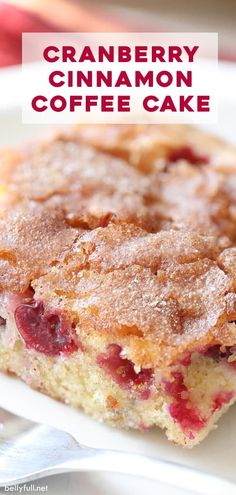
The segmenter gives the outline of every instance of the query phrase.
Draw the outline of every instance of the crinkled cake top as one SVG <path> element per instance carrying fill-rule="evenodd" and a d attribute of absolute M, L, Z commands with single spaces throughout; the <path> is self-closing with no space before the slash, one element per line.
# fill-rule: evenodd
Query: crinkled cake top
<path fill-rule="evenodd" d="M 221 253 L 215 238 L 170 230 L 154 234 L 149 234 L 137 227 L 125 224 L 111 224 L 106 227 L 83 233 L 75 242 L 71 251 L 67 253 L 63 262 L 56 265 L 44 276 L 33 282 L 36 298 L 47 300 L 49 305 L 56 306 L 60 304 L 74 319 L 78 326 L 78 331 L 105 333 L 113 342 L 123 338 L 131 339 L 136 363 L 138 354 L 144 358 L 163 366 L 187 350 L 205 345 L 223 344 L 233 345 L 236 337 L 236 325 L 231 323 L 236 316 L 236 297 L 233 278 L 227 273 L 233 254 L 229 248 Z"/>
<path fill-rule="evenodd" d="M 0 291 L 22 292 L 27 289 L 33 279 L 47 272 L 53 264 L 57 262 L 66 250 L 71 249 L 73 243 L 81 231 L 69 227 L 65 220 L 63 211 L 37 206 L 37 208 L 28 205 L 27 208 L 19 207 L 9 212 L 5 217 L 0 219 Z"/>
<path fill-rule="evenodd" d="M 236 152 L 234 148 L 189 126 L 94 126 L 78 128 L 40 144 L 36 144 L 18 153 L 8 153 L 2 161 L 1 183 L 6 192 L 0 195 L 0 211 L 12 204 L 28 201 L 49 206 L 58 206 L 65 210 L 72 226 L 80 225 L 83 217 L 84 226 L 95 227 L 100 225 L 100 219 L 108 214 L 117 216 L 119 220 L 138 225 L 150 232 L 156 232 L 162 229 L 176 228 L 198 231 L 204 234 L 212 233 L 223 238 L 227 237 L 236 242 L 235 224 L 236 212 Z"/>
<path fill-rule="evenodd" d="M 83 217 L 87 222 L 87 217 L 93 218 L 93 227 L 99 224 L 100 218 L 108 213 L 118 215 L 119 219 L 134 223 L 142 226 L 148 230 L 159 230 L 159 215 L 157 211 L 151 211 L 149 206 L 157 200 L 158 187 L 154 188 L 152 180 L 133 168 L 125 161 L 100 152 L 93 148 L 82 144 L 72 137 L 63 135 L 22 151 L 17 158 L 15 154 L 9 157 L 7 169 L 5 164 L 7 160 L 5 159 L 3 167 L 5 171 L 1 180 L 8 194 L 2 195 L 2 206 L 25 201 L 29 201 L 39 204 L 61 207 L 66 211 L 72 225 L 77 225 L 77 219 Z"/>

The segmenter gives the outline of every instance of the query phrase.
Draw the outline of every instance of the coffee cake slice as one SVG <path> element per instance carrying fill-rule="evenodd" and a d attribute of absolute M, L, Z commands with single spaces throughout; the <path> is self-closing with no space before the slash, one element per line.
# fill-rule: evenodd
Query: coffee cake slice
<path fill-rule="evenodd" d="M 64 212 L 53 207 L 28 204 L 13 209 L 0 220 L 1 247 L 0 252 L 1 301 L 0 308 L 1 322 L 0 367 L 2 371 L 13 373 L 20 377 L 32 387 L 75 407 L 81 407 L 96 418 L 114 426 L 144 430 L 156 425 L 164 429 L 169 439 L 180 445 L 192 447 L 203 439 L 236 398 L 236 337 L 235 248 L 222 249 L 215 237 L 174 230 L 149 233 L 137 226 L 116 220 L 92 230 L 85 228 L 72 228 L 68 223 Z"/>

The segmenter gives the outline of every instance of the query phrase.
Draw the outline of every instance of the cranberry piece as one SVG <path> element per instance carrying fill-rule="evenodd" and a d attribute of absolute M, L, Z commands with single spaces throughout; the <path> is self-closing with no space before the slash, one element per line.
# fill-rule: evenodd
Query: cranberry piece
<path fill-rule="evenodd" d="M 2 317 L 0 315 L 0 333 L 3 333 L 5 330 L 6 324 L 6 320 Z"/>
<path fill-rule="evenodd" d="M 198 154 L 189 146 L 183 146 L 183 147 L 173 150 L 172 151 L 169 156 L 169 160 L 174 163 L 180 160 L 185 160 L 192 164 L 193 165 L 202 165 L 207 164 L 209 160 L 208 160 L 207 156 L 202 155 Z"/>
<path fill-rule="evenodd" d="M 135 388 L 139 390 L 139 397 L 144 400 L 148 399 L 150 395 L 150 387 L 152 380 L 152 376 L 153 374 L 152 369 L 141 369 L 137 374 L 135 371 L 133 362 L 128 359 L 121 356 L 122 347 L 116 344 L 112 344 L 107 347 L 107 352 L 102 354 L 97 357 L 97 362 L 113 379 L 120 387 L 129 390 Z"/>
<path fill-rule="evenodd" d="M 198 431 L 202 429 L 205 424 L 205 420 L 201 417 L 200 413 L 197 408 L 191 408 L 189 404 L 188 394 L 188 390 L 184 382 L 182 373 L 178 372 L 172 373 L 173 381 L 165 383 L 165 392 L 170 396 L 174 398 L 174 402 L 169 405 L 169 411 L 173 419 L 177 421 L 183 431 L 187 430 Z"/>
<path fill-rule="evenodd" d="M 188 352 L 181 358 L 180 363 L 180 364 L 186 367 L 190 366 L 192 359 L 192 354 L 191 352 Z"/>
<path fill-rule="evenodd" d="M 103 216 L 101 218 L 99 224 L 99 226 L 103 228 L 107 227 L 110 222 L 116 219 L 116 215 L 114 213 L 110 212 L 107 213 Z"/>
<path fill-rule="evenodd" d="M 201 354 L 202 354 L 213 359 L 217 361 L 222 358 L 224 357 L 224 355 L 220 350 L 220 346 L 218 345 L 213 345 L 215 346 L 207 347 L 201 350 Z"/>
<path fill-rule="evenodd" d="M 199 431 L 204 427 L 205 423 L 204 419 L 200 417 L 199 410 L 187 407 L 187 400 L 183 400 L 178 402 L 170 404 L 169 411 L 171 415 L 180 425 L 183 431 L 190 429 L 194 431 Z"/>
<path fill-rule="evenodd" d="M 228 346 L 222 350 L 220 345 L 214 345 L 216 346 L 206 347 L 199 352 L 204 355 L 209 357 L 218 362 L 221 360 L 228 364 L 228 366 L 232 369 L 236 371 L 236 361 L 229 361 L 230 356 L 236 353 L 236 346 Z"/>
<path fill-rule="evenodd" d="M 177 398 L 181 397 L 182 392 L 185 392 L 187 389 L 183 381 L 183 376 L 181 372 L 173 372 L 172 374 L 173 380 L 165 383 L 165 390 L 167 394 L 175 398 Z"/>
<path fill-rule="evenodd" d="M 230 402 L 234 395 L 232 391 L 221 391 L 216 394 L 213 400 L 213 403 L 212 412 L 214 412 L 220 409 L 223 405 L 228 403 Z"/>
<path fill-rule="evenodd" d="M 55 356 L 61 353 L 65 354 L 69 354 L 77 350 L 78 346 L 75 341 L 72 335 L 72 329 L 69 323 L 66 321 L 64 316 L 57 311 L 54 312 L 46 310 L 42 302 L 32 300 L 32 302 L 20 304 L 15 310 L 15 321 L 20 334 L 25 342 L 28 348 L 32 348 L 47 355 Z"/>
<path fill-rule="evenodd" d="M 236 371 L 236 361 L 230 361 L 232 362 L 228 362 L 228 364 L 232 369 Z"/>
<path fill-rule="evenodd" d="M 5 326 L 6 324 L 6 320 L 2 317 L 0 315 L 0 326 Z"/>
<path fill-rule="evenodd" d="M 201 351 L 201 353 L 217 361 L 218 361 L 221 359 L 228 359 L 234 351 L 234 348 L 229 346 L 227 347 L 222 351 L 220 345 L 213 345 L 215 346 L 208 347 Z"/>

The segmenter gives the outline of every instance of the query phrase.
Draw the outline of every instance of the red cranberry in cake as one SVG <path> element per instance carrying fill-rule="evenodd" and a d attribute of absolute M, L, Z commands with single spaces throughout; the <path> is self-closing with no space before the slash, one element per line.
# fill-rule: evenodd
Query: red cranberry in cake
<path fill-rule="evenodd" d="M 202 429 L 206 422 L 202 417 L 196 405 L 193 407 L 189 398 L 189 394 L 188 389 L 184 383 L 183 375 L 179 372 L 172 372 L 172 381 L 166 382 L 165 385 L 165 392 L 171 397 L 175 400 L 169 404 L 169 411 L 173 419 L 178 422 L 181 427 L 183 431 L 187 431 L 196 432 Z"/>
<path fill-rule="evenodd" d="M 213 399 L 213 403 L 212 412 L 214 412 L 222 408 L 223 405 L 227 404 L 233 399 L 234 393 L 230 391 L 221 391 L 217 393 L 216 394 Z"/>
<path fill-rule="evenodd" d="M 6 320 L 2 317 L 0 315 L 0 327 L 2 327 L 6 325 Z"/>
<path fill-rule="evenodd" d="M 180 160 L 184 160 L 188 162 L 192 165 L 202 165 L 207 164 L 209 160 L 207 156 L 196 153 L 191 147 L 187 146 L 183 146 L 183 147 L 172 150 L 169 155 L 168 158 L 170 162 L 176 162 Z"/>
<path fill-rule="evenodd" d="M 214 360 L 218 362 L 221 361 L 227 362 L 227 364 L 236 370 L 236 346 L 225 346 L 216 345 L 207 347 L 204 348 L 200 351 L 202 354 L 212 358 Z"/>
<path fill-rule="evenodd" d="M 136 373 L 134 365 L 129 359 L 122 357 L 122 347 L 116 344 L 110 344 L 105 353 L 100 354 L 97 358 L 97 363 L 103 368 L 105 372 L 109 374 L 116 383 L 121 387 L 130 390 L 134 390 L 136 389 L 141 399 L 147 400 L 151 392 L 150 388 L 152 381 L 153 369 L 142 369 Z"/>
<path fill-rule="evenodd" d="M 21 304 L 15 309 L 15 319 L 18 330 L 26 345 L 26 346 L 44 354 L 54 356 L 61 353 L 66 354 L 70 354 L 76 351 L 78 347 L 72 334 L 72 329 L 70 324 L 60 312 L 58 311 L 45 310 L 43 303 L 40 301 L 33 301 Z"/>
<path fill-rule="evenodd" d="M 108 227 L 106 226 L 110 223 L 108 222 L 115 220 L 116 216 L 116 215 L 112 214 L 114 213 L 108 212 L 107 214 L 101 217 L 99 223 L 99 227 Z"/>

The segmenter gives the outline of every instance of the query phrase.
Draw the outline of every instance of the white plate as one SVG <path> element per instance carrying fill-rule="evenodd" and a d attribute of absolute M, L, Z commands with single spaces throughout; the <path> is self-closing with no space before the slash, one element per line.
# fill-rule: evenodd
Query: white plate
<path fill-rule="evenodd" d="M 47 423 L 69 431 L 82 443 L 93 446 L 104 447 L 140 452 L 159 457 L 180 462 L 220 475 L 227 477 L 236 481 L 236 405 L 219 421 L 219 428 L 212 432 L 206 440 L 199 446 L 190 451 L 174 446 L 167 441 L 164 434 L 157 429 L 144 433 L 118 431 L 98 423 L 81 412 L 72 409 L 28 388 L 22 383 L 16 379 L 0 375 L 0 405 L 31 419 Z M 37 483 L 38 486 L 47 484 L 50 495 L 61 495 L 67 492 L 71 495 L 79 493 L 86 495 L 121 495 L 140 495 L 147 491 L 151 495 L 183 495 L 187 492 L 152 482 L 123 476 L 91 473 L 92 474 L 72 474 L 48 478 Z M 26 126 L 21 124 L 19 91 L 15 92 L 20 79 L 20 68 L 14 68 L 0 71 L 0 145 L 14 145 L 40 134 L 44 134 L 49 130 L 42 126 Z M 222 89 L 220 100 L 219 124 L 210 127 L 211 130 L 231 141 L 236 143 L 236 96 L 234 92 L 236 85 L 236 66 L 228 64 L 220 64 L 220 85 Z M 8 98 L 11 91 L 12 97 Z"/>

